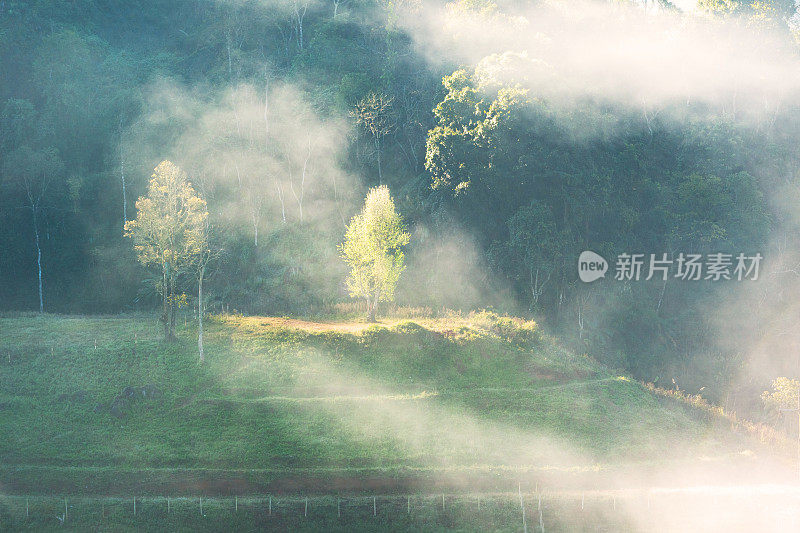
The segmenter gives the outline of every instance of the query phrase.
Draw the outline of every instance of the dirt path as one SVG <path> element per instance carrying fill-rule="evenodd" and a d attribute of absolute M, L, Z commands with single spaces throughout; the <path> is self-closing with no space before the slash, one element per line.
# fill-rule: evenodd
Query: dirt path
<path fill-rule="evenodd" d="M 361 322 L 316 322 L 298 319 L 282 317 L 273 317 L 251 316 L 249 317 L 236 317 L 236 323 L 242 325 L 249 326 L 294 329 L 312 332 L 324 332 L 331 331 L 356 334 L 362 331 L 373 324 Z M 396 321 L 390 322 L 378 322 L 377 325 L 391 327 Z M 225 320 L 225 316 L 221 319 Z"/>
<path fill-rule="evenodd" d="M 327 332 L 333 332 L 357 334 L 370 327 L 375 326 L 390 328 L 409 320 L 418 324 L 424 328 L 442 334 L 451 334 L 456 327 L 463 325 L 470 325 L 463 319 L 439 318 L 389 319 L 378 320 L 374 323 L 355 321 L 344 322 L 340 321 L 328 322 L 324 321 L 320 322 L 286 317 L 256 316 L 243 316 L 229 317 L 225 315 L 218 318 L 232 326 L 256 328 L 284 328 L 316 333 Z"/>

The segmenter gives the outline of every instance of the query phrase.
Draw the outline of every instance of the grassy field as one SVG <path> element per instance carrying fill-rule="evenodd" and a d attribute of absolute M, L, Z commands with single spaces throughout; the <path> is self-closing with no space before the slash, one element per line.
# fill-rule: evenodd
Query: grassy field
<path fill-rule="evenodd" d="M 164 530 L 173 531 L 254 531 L 265 530 L 298 531 L 433 531 L 470 530 L 515 532 L 523 528 L 520 501 L 515 494 L 495 494 L 468 497 L 459 495 L 372 497 L 323 497 L 203 498 L 198 497 L 170 499 L 163 498 L 137 498 L 135 511 L 133 498 L 98 498 L 81 497 L 68 499 L 52 497 L 5 498 L 2 509 L 12 527 L 45 531 L 83 530 L 104 531 Z M 599 519 L 608 527 L 623 531 L 634 525 L 624 513 L 615 510 L 616 504 L 621 510 L 626 501 L 621 498 L 616 502 L 608 497 L 583 499 L 578 498 L 547 498 L 541 504 L 542 524 L 547 520 L 547 531 L 591 531 Z M 523 501 L 531 530 L 539 529 L 539 497 L 527 494 Z M 554 521 L 555 516 L 569 518 Z"/>
<path fill-rule="evenodd" d="M 441 491 L 469 494 L 516 490 L 517 484 L 563 490 L 612 489 L 641 482 L 641 473 L 704 460 L 706 464 L 729 467 L 732 476 L 762 460 L 768 451 L 749 435 L 731 431 L 730 423 L 685 403 L 657 395 L 635 381 L 613 374 L 587 356 L 571 353 L 530 324 L 484 313 L 438 319 L 393 320 L 377 325 L 349 322 L 311 322 L 284 318 L 216 316 L 207 320 L 207 363 L 198 365 L 194 325 L 185 324 L 176 343 L 163 343 L 157 322 L 150 317 L 83 318 L 50 316 L 9 316 L 0 318 L 0 468 L 0 493 L 7 495 L 5 515 L 20 517 L 20 497 L 66 495 L 73 497 L 250 497 L 269 494 L 291 496 L 435 494 Z M 389 529 L 417 529 L 419 516 L 403 519 Z M 439 514 L 430 527 L 458 526 Z M 257 530 L 258 507 L 247 523 Z M 287 529 L 304 528 L 303 523 L 286 524 Z"/>

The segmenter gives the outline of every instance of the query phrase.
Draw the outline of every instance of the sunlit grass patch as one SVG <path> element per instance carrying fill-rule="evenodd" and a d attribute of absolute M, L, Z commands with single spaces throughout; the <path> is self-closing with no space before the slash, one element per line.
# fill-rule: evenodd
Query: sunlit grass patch
<path fill-rule="evenodd" d="M 518 321 L 507 322 L 485 312 L 476 320 L 460 316 L 404 319 L 353 328 L 343 322 L 319 323 L 296 319 L 218 315 L 207 321 L 205 364 L 198 364 L 193 324 L 179 325 L 177 342 L 163 343 L 157 322 L 150 317 L 92 318 L 0 317 L 0 427 L 7 439 L 0 441 L 0 462 L 5 465 L 73 466 L 142 469 L 156 468 L 243 469 L 384 468 L 390 474 L 405 469 L 458 469 L 478 464 L 493 468 L 586 468 L 602 456 L 607 463 L 737 450 L 737 441 L 718 427 L 680 407 L 666 405 L 639 383 L 612 374 L 590 358 L 570 352 L 543 335 L 532 340 L 520 331 L 537 331 L 535 325 Z M 134 402 L 119 419 L 95 407 L 109 404 L 126 387 L 153 384 L 164 392 L 156 402 Z M 677 435 L 687 444 L 680 450 L 671 445 Z"/>

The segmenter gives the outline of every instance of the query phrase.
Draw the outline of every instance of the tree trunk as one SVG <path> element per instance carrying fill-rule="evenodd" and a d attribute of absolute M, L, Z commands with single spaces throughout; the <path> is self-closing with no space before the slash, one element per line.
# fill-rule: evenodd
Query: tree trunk
<path fill-rule="evenodd" d="M 170 307 L 169 328 L 170 340 L 174 340 L 176 336 L 175 333 L 176 318 L 175 291 L 175 276 L 174 271 L 170 278 Z"/>
<path fill-rule="evenodd" d="M 661 316 L 660 315 L 660 309 L 663 303 L 663 299 L 664 299 L 667 282 L 667 278 L 664 278 L 658 301 L 656 309 L 657 315 Z"/>
<path fill-rule="evenodd" d="M 372 305 L 370 296 L 367 292 L 366 301 L 366 305 L 367 311 L 366 318 L 368 322 L 373 323 L 375 322 L 375 314 L 373 305 Z"/>
<path fill-rule="evenodd" d="M 265 154 L 269 154 L 270 133 L 269 120 L 269 79 L 268 76 L 265 85 L 264 111 L 265 133 Z M 286 223 L 286 215 L 283 192 L 276 175 L 275 175 L 274 181 L 281 206 L 282 223 Z"/>
<path fill-rule="evenodd" d="M 232 79 L 232 38 L 231 31 L 229 28 L 226 32 L 226 41 L 227 59 L 228 67 L 229 81 L 233 80 Z"/>
<path fill-rule="evenodd" d="M 124 157 L 121 156 L 121 163 L 120 167 L 121 177 L 122 190 L 123 208 L 123 223 L 124 221 L 123 228 L 127 221 L 127 209 L 126 188 L 126 184 L 124 170 Z"/>
<path fill-rule="evenodd" d="M 169 297 L 167 281 L 167 266 L 165 262 L 162 267 L 163 278 L 162 281 L 162 293 L 163 299 L 162 320 L 164 324 L 164 337 L 165 341 L 169 339 L 169 318 L 168 307 Z"/>
<path fill-rule="evenodd" d="M 302 10 L 298 6 L 295 2 L 295 13 L 297 24 L 298 49 L 302 51 L 304 47 L 303 26 L 303 20 L 306 12 L 307 6 L 304 6 Z"/>
<path fill-rule="evenodd" d="M 258 248 L 258 221 L 255 214 L 255 210 L 252 216 L 253 220 L 254 236 L 254 247 Z"/>
<path fill-rule="evenodd" d="M 371 303 L 368 297 L 368 320 L 371 324 L 376 322 L 376 312 L 380 297 L 379 291 L 376 291 Z"/>
<path fill-rule="evenodd" d="M 37 252 L 38 285 L 39 307 L 39 312 L 43 314 L 43 299 L 42 276 L 42 266 L 41 257 L 42 255 L 40 245 L 40 238 L 39 234 L 36 207 L 32 207 L 33 227 L 35 235 L 35 241 Z"/>
<path fill-rule="evenodd" d="M 203 316 L 204 312 L 203 299 L 203 285 L 204 271 L 205 267 L 203 266 L 200 270 L 198 284 L 198 341 L 199 359 L 200 363 L 204 363 L 203 331 Z"/>
<path fill-rule="evenodd" d="M 377 156 L 377 163 L 379 178 L 379 185 L 382 185 L 382 169 L 381 154 L 380 139 L 377 135 L 375 138 L 375 145 Z"/>

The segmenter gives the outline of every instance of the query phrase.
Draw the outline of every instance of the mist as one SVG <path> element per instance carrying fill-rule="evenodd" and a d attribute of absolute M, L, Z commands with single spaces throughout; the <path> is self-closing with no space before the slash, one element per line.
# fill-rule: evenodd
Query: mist
<path fill-rule="evenodd" d="M 531 96 L 573 110 L 589 101 L 635 108 L 653 118 L 671 108 L 709 106 L 711 112 L 761 123 L 774 120 L 782 105 L 790 105 L 796 99 L 800 81 L 797 74 L 798 58 L 784 29 L 748 20 L 724 20 L 662 8 L 647 8 L 623 3 L 544 1 L 529 9 L 501 8 L 491 3 L 480 9 L 466 3 L 452 2 L 442 7 L 427 5 L 408 11 L 401 23 L 415 39 L 419 51 L 432 62 L 449 61 L 474 67 L 481 85 L 519 84 L 531 91 Z"/>
<path fill-rule="evenodd" d="M 154 154 L 151 159 L 172 158 L 185 165 L 197 186 L 210 197 L 218 216 L 224 221 L 249 224 L 254 240 L 258 231 L 292 221 L 316 225 L 327 224 L 338 218 L 342 228 L 345 214 L 352 212 L 354 199 L 359 192 L 359 180 L 342 169 L 340 162 L 347 147 L 350 126 L 343 117 L 321 117 L 299 87 L 267 80 L 261 88 L 250 84 L 242 84 L 209 94 L 202 94 L 202 89 L 184 87 L 168 80 L 162 80 L 154 83 L 147 92 L 145 111 L 126 139 L 132 149 Z M 164 126 L 177 130 L 164 142 Z M 145 136 L 151 131 L 159 131 L 159 137 L 153 142 Z"/>
<path fill-rule="evenodd" d="M 0 4 L 0 435 L 0 529 L 50 527 L 142 529 L 484 530 L 783 531 L 800 524 L 797 451 L 800 362 L 800 143 L 800 15 L 786 2 L 435 1 L 427 2 L 209 0 L 158 5 Z M 717 254 L 763 255 L 757 279 L 654 277 L 616 277 L 621 255 Z M 75 510 L 60 498 L 156 495 L 217 498 L 270 499 L 269 511 L 220 513 L 164 514 L 154 501 L 136 513 Z M 371 514 L 358 517 L 307 509 L 309 498 L 372 498 Z M 272 517 L 272 494 L 306 499 L 303 515 Z M 608 263 L 601 276 L 590 282 L 580 276 L 579 255 L 586 250 Z M 376 500 L 404 498 L 402 513 L 378 516 Z M 435 510 L 411 511 L 413 497 L 436 499 Z M 58 498 L 56 522 L 50 504 L 27 506 L 29 497 Z"/>

